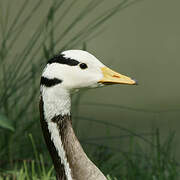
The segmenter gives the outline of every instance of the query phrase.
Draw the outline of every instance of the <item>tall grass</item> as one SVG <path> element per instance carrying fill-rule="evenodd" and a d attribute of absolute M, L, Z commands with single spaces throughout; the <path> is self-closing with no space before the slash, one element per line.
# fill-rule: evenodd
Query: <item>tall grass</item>
<path fill-rule="evenodd" d="M 158 128 L 152 136 L 152 141 L 153 145 L 150 145 L 147 152 L 143 149 L 134 136 L 129 136 L 129 148 L 126 152 L 119 149 L 114 149 L 98 144 L 92 143 L 89 140 L 84 142 L 83 144 L 88 144 L 92 149 L 91 153 L 89 153 L 90 157 L 96 164 L 107 176 L 107 180 L 132 180 L 136 179 L 141 180 L 166 180 L 164 179 L 173 180 L 177 180 L 179 177 L 179 164 L 177 163 L 172 150 L 173 146 L 173 140 L 174 134 L 172 134 L 162 143 L 159 133 Z M 52 164 L 47 164 L 41 153 L 38 153 L 36 141 L 30 133 L 29 137 L 31 141 L 34 158 L 30 159 L 23 160 L 23 162 L 19 164 L 16 162 L 11 170 L 4 170 L 0 169 L 0 179 L 19 179 L 17 180 L 26 179 L 33 179 L 37 180 L 40 179 L 44 180 L 49 179 L 56 179 L 55 176 Z M 97 148 L 92 148 L 92 145 Z"/>
<path fill-rule="evenodd" d="M 3 129 L 0 129 L 0 133 L 1 137 L 0 146 L 1 149 L 0 154 L 1 159 L 8 161 L 13 165 L 13 160 L 26 157 L 29 153 L 29 144 L 25 133 L 34 129 L 39 129 L 38 97 L 39 93 L 39 79 L 42 68 L 48 58 L 58 52 L 67 49 L 81 47 L 83 42 L 92 38 L 98 30 L 100 26 L 104 23 L 111 17 L 118 12 L 134 2 L 135 1 L 121 1 L 114 6 L 103 12 L 97 16 L 91 18 L 92 14 L 100 8 L 104 1 L 90 0 L 83 4 L 83 7 L 73 14 L 71 14 L 71 10 L 77 7 L 83 3 L 79 1 L 52 0 L 48 6 L 46 12 L 39 20 L 39 21 L 35 27 L 31 27 L 31 22 L 36 19 L 36 15 L 42 11 L 41 6 L 45 3 L 41 0 L 35 1 L 24 1 L 20 6 L 15 15 L 10 13 L 12 12 L 14 0 L 13 2 L 9 0 L 0 3 L 1 10 L 1 29 L 0 33 L 1 38 L 0 51 L 0 100 L 0 125 Z M 26 36 L 26 42 L 23 42 L 23 46 L 18 43 L 22 42 L 22 37 Z M 33 132 L 35 136 L 40 137 L 38 130 Z M 74 28 L 81 26 L 81 28 L 74 32 Z M 28 28 L 31 28 L 31 34 L 29 34 Z M 70 13 L 71 19 L 67 18 Z M 41 137 L 37 139 L 41 142 Z M 17 49 L 19 45 L 21 49 Z M 84 20 L 87 23 L 83 24 Z M 8 129 L 7 131 L 3 130 Z"/>

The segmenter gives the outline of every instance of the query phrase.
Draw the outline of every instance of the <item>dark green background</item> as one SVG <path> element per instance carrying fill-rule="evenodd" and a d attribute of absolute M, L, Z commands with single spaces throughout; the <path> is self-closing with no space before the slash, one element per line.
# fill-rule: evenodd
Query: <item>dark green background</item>
<path fill-rule="evenodd" d="M 92 117 L 117 124 L 129 129 L 138 133 L 149 133 L 157 127 L 160 129 L 162 139 L 164 139 L 172 132 L 176 132 L 174 148 L 180 159 L 180 145 L 179 141 L 180 137 L 180 106 L 180 70 L 180 23 L 179 19 L 180 15 L 180 1 L 176 0 L 145 0 L 129 7 L 120 12 L 108 21 L 105 25 L 101 26 L 98 36 L 87 42 L 87 49 L 104 63 L 114 70 L 126 75 L 136 78 L 139 82 L 139 86 L 129 86 L 117 85 L 105 88 L 91 90 L 85 93 L 82 97 L 80 107 L 80 115 L 85 116 Z M 84 121 L 79 124 L 81 131 L 77 133 L 81 137 L 93 137 L 109 135 L 119 135 L 124 133 L 116 129 L 109 130 L 108 127 Z M 41 9 L 31 21 L 28 27 L 19 40 L 16 49 L 11 54 L 11 60 L 13 60 L 13 53 L 20 51 L 38 24 L 41 18 L 47 9 L 49 0 L 43 2 Z M 120 105 L 125 108 L 118 108 L 87 105 L 87 102 Z M 69 13 L 68 17 L 63 23 L 65 25 L 69 23 L 67 20 L 72 18 L 74 13 L 78 12 L 81 3 L 83 7 L 83 1 Z M 119 1 L 110 1 L 106 0 L 102 7 L 102 11 L 108 8 Z M 12 16 L 17 12 L 22 0 L 14 4 L 11 12 Z M 111 145 L 116 147 L 118 142 L 114 141 Z M 123 145 L 118 146 L 122 148 L 126 147 L 126 140 Z M 55 33 L 61 32 L 62 25 Z M 81 29 L 81 24 L 73 30 Z M 99 11 L 90 16 L 97 16 Z M 1 6 L 1 12 L 6 10 Z M 1 0 L 3 5 L 5 1 Z M 58 51 L 58 45 L 55 50 Z M 88 127 L 91 131 L 87 131 Z"/>
<path fill-rule="evenodd" d="M 146 0 L 126 9 L 111 19 L 104 27 L 104 32 L 93 40 L 88 45 L 89 51 L 95 54 L 103 62 L 115 70 L 133 77 L 139 81 L 139 85 L 137 87 L 131 86 L 116 86 L 90 91 L 83 97 L 83 102 L 89 101 L 116 104 L 141 110 L 152 111 L 156 113 L 131 111 L 128 110 L 108 108 L 98 108 L 89 106 L 82 106 L 81 114 L 102 118 L 107 121 L 113 122 L 140 133 L 148 132 L 157 127 L 160 129 L 162 139 L 165 139 L 170 132 L 175 132 L 175 144 L 174 148 L 177 153 L 177 156 L 180 157 L 180 145 L 179 141 L 180 137 L 180 56 L 180 23 L 179 19 L 180 15 L 180 1 L 174 0 Z"/>

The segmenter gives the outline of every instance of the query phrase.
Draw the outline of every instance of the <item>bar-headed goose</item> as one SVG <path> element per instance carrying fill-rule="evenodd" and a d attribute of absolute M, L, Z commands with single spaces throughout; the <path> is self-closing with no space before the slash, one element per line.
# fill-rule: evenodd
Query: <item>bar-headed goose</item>
<path fill-rule="evenodd" d="M 50 59 L 47 64 L 41 76 L 40 89 L 40 116 L 42 129 L 45 140 L 53 162 L 56 173 L 57 180 L 106 180 L 106 177 L 102 173 L 92 162 L 87 156 L 83 150 L 72 128 L 71 111 L 71 95 L 72 93 L 84 88 L 90 88 L 99 87 L 111 84 L 136 84 L 136 81 L 128 77 L 111 70 L 102 63 L 94 56 L 86 51 L 78 50 L 68 50 Z"/>

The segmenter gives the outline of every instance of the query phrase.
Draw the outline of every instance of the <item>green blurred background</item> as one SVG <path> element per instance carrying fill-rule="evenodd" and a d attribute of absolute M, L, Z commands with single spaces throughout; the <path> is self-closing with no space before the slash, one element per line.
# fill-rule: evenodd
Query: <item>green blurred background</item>
<path fill-rule="evenodd" d="M 18 0 L 12 1 L 0 0 L 0 15 L 1 29 L 0 27 L 1 56 L 0 75 L 1 73 L 0 96 L 1 100 L 0 107 L 0 113 L 3 118 L 7 120 L 0 130 L 2 136 L 1 145 L 1 160 L 5 157 L 11 161 L 15 159 L 28 159 L 30 154 L 28 150 L 31 146 L 28 137 L 29 132 L 35 138 L 38 152 L 43 153 L 47 155 L 41 136 L 38 111 L 39 81 L 41 72 L 48 58 L 62 50 L 67 49 L 85 49 L 96 56 L 102 62 L 114 70 L 137 79 L 140 85 L 136 86 L 129 86 L 117 85 L 104 88 L 89 90 L 73 97 L 73 103 L 74 127 L 77 135 L 84 145 L 87 152 L 94 146 L 108 147 L 116 151 L 128 151 L 132 135 L 136 143 L 146 151 L 150 150 L 149 145 L 154 134 L 159 130 L 161 142 L 165 142 L 170 135 L 174 133 L 172 148 L 173 153 L 179 162 L 180 156 L 180 145 L 179 141 L 180 137 L 179 125 L 180 115 L 180 85 L 179 80 L 180 74 L 179 70 L 180 66 L 180 25 L 179 21 L 180 13 L 179 9 L 180 5 L 180 1 L 174 0 L 162 0 L 122 1 L 116 0 L 110 1 L 106 0 L 100 1 L 64 1 L 47 1 L 49 0 L 31 1 Z M 95 21 L 102 13 L 107 18 L 89 30 Z M 11 132 L 8 130 L 11 126 L 15 129 Z M 15 24 L 13 23 L 17 16 L 19 18 Z M 84 14 L 75 19 L 84 10 Z M 113 13 L 108 16 L 111 9 Z M 82 38 L 76 42 L 76 41 L 78 37 Z M 35 31 L 37 36 L 33 36 Z M 36 31 L 41 26 L 40 30 Z"/>
<path fill-rule="evenodd" d="M 137 132 L 150 132 L 154 128 L 158 127 L 160 129 L 162 137 L 165 138 L 170 132 L 174 131 L 176 134 L 176 141 L 175 150 L 176 148 L 178 158 L 180 158 L 180 145 L 179 141 L 180 135 L 179 127 L 180 115 L 180 92 L 179 94 L 180 86 L 179 80 L 180 74 L 179 67 L 180 69 L 180 25 L 179 21 L 180 13 L 179 8 L 180 2 L 174 0 L 170 1 L 166 0 L 153 0 L 147 1 L 147 0 L 130 7 L 112 18 L 104 28 L 105 30 L 103 33 L 91 41 L 88 45 L 89 50 L 94 53 L 106 64 L 112 68 L 120 72 L 131 76 L 137 79 L 139 83 L 138 87 L 124 86 L 116 86 L 90 91 L 83 98 L 82 102 L 91 101 L 95 102 L 120 105 L 125 107 L 125 109 L 97 108 L 96 107 L 90 108 L 84 107 L 81 113 L 91 115 L 94 117 L 102 118 L 107 121 L 111 122 L 111 121 Z M 126 110 L 126 107 L 133 109 L 131 110 Z M 91 99 L 95 96 L 94 100 Z"/>

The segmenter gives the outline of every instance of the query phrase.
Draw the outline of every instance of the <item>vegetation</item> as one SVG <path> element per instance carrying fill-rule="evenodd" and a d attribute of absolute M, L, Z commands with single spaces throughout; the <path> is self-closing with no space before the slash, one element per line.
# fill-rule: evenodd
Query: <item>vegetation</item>
<path fill-rule="evenodd" d="M 159 180 L 166 180 L 164 179 L 174 180 L 178 179 L 179 175 L 179 166 L 176 161 L 173 154 L 172 146 L 173 134 L 163 143 L 161 143 L 159 134 L 159 130 L 157 129 L 155 134 L 153 135 L 152 144 L 149 144 L 149 151 L 146 152 L 134 139 L 134 136 L 129 137 L 130 142 L 129 151 L 125 152 L 118 150 L 111 149 L 105 146 L 94 144 L 97 148 L 91 148 L 92 150 L 90 154 L 91 158 L 106 175 L 107 173 L 107 179 L 110 180 L 118 180 L 116 179 L 131 180 L 137 179 L 139 180 L 143 179 L 152 180 L 156 179 Z M 0 175 L 0 179 L 16 179 L 20 180 L 27 179 L 32 179 L 36 180 L 40 179 L 45 180 L 52 179 L 56 179 L 55 176 L 52 164 L 48 162 L 51 160 L 46 161 L 41 153 L 37 149 L 34 139 L 30 133 L 29 138 L 32 144 L 32 149 L 29 153 L 33 152 L 34 156 L 32 159 L 25 159 L 21 161 L 13 163 L 14 166 L 13 169 L 8 170 L 1 167 Z"/>
<path fill-rule="evenodd" d="M 0 3 L 0 40 L 0 117 L 0 179 L 15 179 L 19 180 L 24 179 L 43 179 L 55 179 L 54 169 L 47 153 L 48 153 L 44 143 L 40 129 L 38 106 L 39 84 L 39 79 L 42 68 L 46 62 L 42 59 L 47 59 L 51 56 L 60 51 L 76 47 L 86 49 L 86 42 L 98 35 L 101 26 L 116 13 L 140 0 L 121 0 L 113 7 L 99 14 L 93 18 L 92 14 L 98 11 L 98 8 L 106 1 L 92 0 L 86 1 L 81 9 L 69 19 L 70 10 L 79 6 L 79 1 L 54 0 L 49 3 L 46 12 L 35 26 L 31 27 L 31 20 L 36 19 L 37 13 L 42 11 L 43 0 L 33 1 L 23 1 L 15 15 L 10 14 L 14 2 L 9 0 Z M 127 152 L 123 152 L 119 149 L 113 149 L 100 144 L 86 139 L 82 139 L 81 141 L 85 149 L 93 160 L 109 179 L 136 179 L 140 180 L 150 179 L 154 180 L 175 179 L 178 177 L 179 165 L 176 163 L 172 149 L 173 135 L 170 135 L 166 142 L 161 142 L 158 129 L 156 133 L 151 135 L 151 141 L 147 140 L 145 136 L 126 130 L 130 147 Z M 81 94 L 73 98 L 73 107 L 76 113 L 74 127 L 76 131 L 82 118 L 95 123 L 105 123 L 109 128 L 113 127 L 120 128 L 115 124 L 109 124 L 100 120 L 96 120 L 86 117 L 80 117 L 78 113 L 78 107 Z M 138 144 L 137 137 L 147 141 L 148 152 Z M 26 37 L 22 47 L 19 43 L 22 41 L 22 37 Z M 58 27 L 63 27 L 61 32 L 57 33 Z M 117 138 L 121 141 L 121 137 L 112 137 Z M 31 28 L 31 33 L 29 33 L 29 28 Z M 68 18 L 68 24 L 65 23 Z M 81 29 L 77 28 L 81 25 Z M 76 28 L 76 32 L 72 31 Z M 58 11 L 58 17 L 56 16 Z"/>

